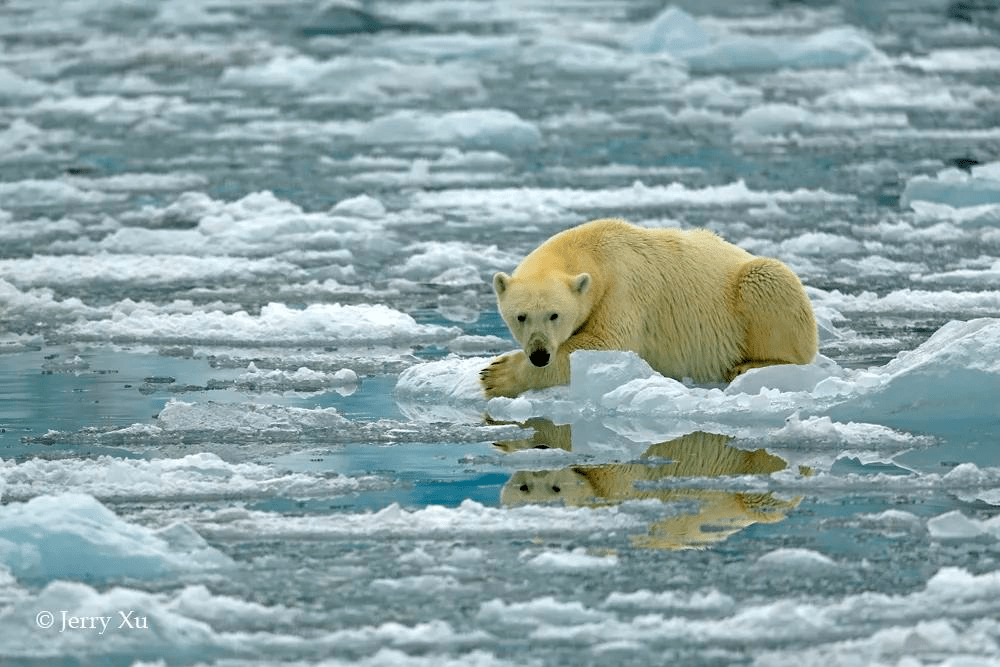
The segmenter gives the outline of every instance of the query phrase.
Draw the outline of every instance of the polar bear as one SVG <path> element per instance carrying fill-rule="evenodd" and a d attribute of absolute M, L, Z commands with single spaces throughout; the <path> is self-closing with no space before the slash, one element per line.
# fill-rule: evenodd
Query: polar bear
<path fill-rule="evenodd" d="M 569 354 L 578 349 L 634 351 L 664 376 L 701 382 L 729 381 L 749 369 L 776 364 L 807 364 L 817 353 L 817 326 L 810 302 L 798 277 L 784 264 L 771 258 L 758 258 L 707 230 L 652 229 L 635 226 L 617 218 L 592 221 L 556 234 L 530 253 L 510 275 L 499 271 L 492 279 L 500 313 L 522 349 L 496 358 L 479 374 L 486 397 L 516 396 L 525 391 L 568 383 L 570 378 Z"/>

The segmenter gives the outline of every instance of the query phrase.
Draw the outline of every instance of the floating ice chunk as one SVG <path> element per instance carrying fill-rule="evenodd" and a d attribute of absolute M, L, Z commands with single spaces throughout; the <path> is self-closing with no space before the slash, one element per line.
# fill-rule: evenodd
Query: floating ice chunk
<path fill-rule="evenodd" d="M 313 370 L 303 366 L 294 371 L 287 371 L 279 369 L 259 370 L 252 361 L 246 371 L 235 379 L 236 386 L 242 389 L 284 391 L 317 392 L 330 388 L 343 389 L 351 388 L 351 393 L 359 381 L 357 374 L 353 370 L 345 368 L 333 373 Z"/>
<path fill-rule="evenodd" d="M 568 188 L 541 188 L 455 189 L 436 192 L 418 192 L 411 203 L 418 209 L 461 208 L 481 209 L 487 207 L 540 210 L 555 207 L 568 210 L 630 210 L 668 206 L 703 206 L 710 207 L 761 206 L 773 203 L 832 203 L 853 201 L 857 197 L 847 194 L 831 193 L 824 190 L 797 189 L 793 191 L 762 191 L 750 189 L 742 179 L 729 184 L 692 189 L 681 183 L 648 186 L 639 180 L 627 187 L 592 190 Z"/>
<path fill-rule="evenodd" d="M 462 333 L 459 328 L 419 324 L 409 315 L 380 304 L 369 305 L 311 304 L 303 309 L 290 308 L 282 303 L 272 303 L 262 307 L 259 315 L 253 316 L 243 311 L 228 313 L 216 310 L 185 313 L 170 313 L 144 306 L 132 308 L 125 312 L 113 312 L 111 319 L 77 323 L 64 327 L 62 332 L 83 339 L 110 339 L 114 341 L 192 343 L 230 345 L 274 344 L 289 345 L 326 345 L 332 343 L 364 343 L 407 344 L 419 342 L 446 341 Z"/>
<path fill-rule="evenodd" d="M 122 227 L 98 242 L 77 241 L 75 245 L 64 243 L 60 249 L 89 254 L 97 250 L 120 254 L 137 253 L 143 255 L 218 255 L 260 258 L 236 262 L 258 262 L 285 253 L 292 257 L 308 256 L 309 250 L 340 254 L 339 261 L 351 261 L 353 248 L 391 252 L 396 244 L 384 234 L 384 224 L 393 218 L 376 199 L 362 196 L 343 201 L 328 212 L 307 212 L 294 203 L 277 198 L 270 191 L 249 194 L 232 202 L 216 200 L 202 193 L 186 192 L 165 208 L 148 206 L 122 215 L 122 221 L 131 226 Z"/>
<path fill-rule="evenodd" d="M 424 574 L 393 578 L 383 578 L 373 579 L 369 585 L 373 587 L 410 595 L 416 593 L 422 595 L 443 595 L 452 594 L 456 591 L 462 589 L 463 585 L 454 577 L 449 575 L 429 574 Z"/>
<path fill-rule="evenodd" d="M 0 306 L 2 314 L 0 318 L 0 330 L 15 327 L 18 321 L 37 323 L 42 317 L 50 323 L 61 321 L 71 321 L 80 318 L 90 318 L 102 316 L 102 310 L 85 305 L 80 299 L 74 297 L 63 300 L 57 300 L 50 289 L 33 289 L 22 291 L 2 278 L 0 278 Z M 0 265 L 0 275 L 4 268 Z"/>
<path fill-rule="evenodd" d="M 757 655 L 752 667 L 800 667 L 804 665 L 831 667 L 846 667 L 850 665 L 894 665 L 898 667 L 922 667 L 929 664 L 938 667 L 994 667 L 997 663 L 995 642 L 989 629 L 982 629 L 974 623 L 968 625 L 953 617 L 936 620 L 909 620 L 902 623 L 895 619 L 891 626 L 872 632 L 870 627 L 857 633 L 862 638 L 823 642 L 809 641 L 803 646 L 787 649 L 770 650 Z M 953 613 L 951 607 L 940 609 L 939 614 L 946 617 Z"/>
<path fill-rule="evenodd" d="M 349 215 L 371 219 L 379 219 L 384 217 L 386 213 L 386 209 L 381 201 L 373 197 L 366 195 L 360 195 L 339 202 L 331 209 L 331 213 L 339 215 Z"/>
<path fill-rule="evenodd" d="M 441 242 L 437 241 L 429 241 L 412 244 L 404 249 L 407 253 L 407 259 L 395 270 L 399 275 L 414 280 L 442 283 L 447 276 L 466 276 L 460 280 L 451 280 L 449 284 L 479 284 L 483 282 L 483 274 L 499 270 L 508 270 L 517 264 L 519 257 L 515 254 L 501 250 L 495 245 L 488 246 L 458 241 Z"/>
<path fill-rule="evenodd" d="M 914 56 L 905 54 L 900 57 L 900 62 L 905 65 L 931 72 L 974 72 L 988 70 L 1000 70 L 1000 48 L 992 47 L 938 49 L 922 56 Z"/>
<path fill-rule="evenodd" d="M 73 88 L 69 87 L 47 84 L 35 79 L 24 77 L 5 67 L 0 66 L 0 88 L 3 92 L 5 97 L 12 98 L 38 98 L 54 92 L 67 92 Z"/>
<path fill-rule="evenodd" d="M 958 465 L 943 477 L 944 482 L 959 487 L 953 493 L 960 499 L 967 502 L 984 502 L 988 504 L 1000 506 L 1000 486 L 997 479 L 995 468 L 981 469 L 974 464 L 966 462 Z"/>
<path fill-rule="evenodd" d="M 759 566 L 769 568 L 775 568 L 783 570 L 811 570 L 835 568 L 837 564 L 829 557 L 814 550 L 802 548 L 780 548 L 761 556 L 755 563 Z"/>
<path fill-rule="evenodd" d="M 11 215 L 0 209 L 0 242 L 30 242 L 39 243 L 61 237 L 75 237 L 83 233 L 84 227 L 75 220 L 67 218 L 52 221 L 45 219 L 34 219 L 29 221 L 11 222 Z"/>
<path fill-rule="evenodd" d="M 604 607 L 617 608 L 636 607 L 642 609 L 657 608 L 676 609 L 696 611 L 731 611 L 735 604 L 733 598 L 714 589 L 691 593 L 684 593 L 672 591 L 653 592 L 643 589 L 628 593 L 614 592 L 610 593 L 604 603 Z"/>
<path fill-rule="evenodd" d="M 264 537 L 352 538 L 362 535 L 418 536 L 422 538 L 441 535 L 542 534 L 581 532 L 588 534 L 598 530 L 620 530 L 644 525 L 643 519 L 619 506 L 593 508 L 526 505 L 510 508 L 493 508 L 466 498 L 456 508 L 432 505 L 419 509 L 407 510 L 394 503 L 376 512 L 343 513 L 320 516 L 290 516 L 285 514 L 236 509 L 227 509 L 209 513 L 199 525 L 210 533 Z"/>
<path fill-rule="evenodd" d="M 914 351 L 901 353 L 884 368 L 884 374 L 892 378 L 919 371 L 940 371 L 969 369 L 988 375 L 1000 375 L 1000 318 L 981 318 L 968 321 L 952 321 L 945 324 L 924 343 Z M 986 377 L 987 382 L 994 379 Z"/>
<path fill-rule="evenodd" d="M 0 131 L 0 162 L 7 163 L 19 162 L 26 159 L 30 162 L 58 159 L 73 159 L 69 155 L 51 152 L 47 149 L 56 149 L 71 143 L 76 135 L 72 130 L 47 128 L 43 129 L 21 118 L 16 118 L 6 128 Z M 0 90 L 5 90 L 3 80 L 2 67 L 0 67 Z M 0 213 L 0 218 L 5 217 Z"/>
<path fill-rule="evenodd" d="M 344 368 L 337 371 L 332 376 L 334 381 L 342 385 L 357 384 L 359 380 L 357 373 L 351 369 Z"/>
<path fill-rule="evenodd" d="M 61 255 L 37 255 L 27 258 L 0 259 L 0 279 L 5 279 L 19 286 L 76 286 L 89 283 L 108 285 L 153 285 L 162 286 L 180 282 L 186 285 L 194 281 L 248 280 L 256 276 L 297 275 L 301 270 L 293 264 L 271 258 L 256 259 L 224 257 L 195 257 L 184 255 L 101 254 L 73 256 L 72 261 Z"/>
<path fill-rule="evenodd" d="M 121 192 L 138 191 L 142 192 L 182 190 L 207 186 L 208 181 L 204 176 L 193 173 L 127 173 L 98 178 L 70 177 L 66 179 L 68 183 L 80 186 L 88 190 L 99 190 L 109 192 Z"/>
<path fill-rule="evenodd" d="M 884 450 L 889 445 L 911 446 L 929 440 L 912 434 L 900 432 L 880 425 L 854 422 L 843 423 L 832 421 L 829 416 L 800 418 L 797 413 L 787 418 L 783 427 L 769 434 L 769 440 L 780 443 L 785 442 L 801 443 L 805 441 L 820 441 L 843 447 L 859 446 L 872 447 L 879 447 Z"/>
<path fill-rule="evenodd" d="M 875 293 L 866 291 L 855 294 L 845 294 L 837 290 L 826 292 L 814 289 L 810 295 L 815 304 L 845 312 L 862 312 L 889 313 L 901 311 L 919 313 L 952 313 L 956 312 L 977 313 L 993 313 L 1000 310 L 1000 291 L 934 291 L 903 288 L 880 296 Z M 1000 265 L 996 269 L 1000 274 Z M 946 274 L 935 274 L 940 277 Z"/>
<path fill-rule="evenodd" d="M 433 143 L 458 144 L 469 147 L 493 149 L 497 150 L 512 149 L 516 150 L 536 146 L 541 140 L 541 133 L 535 125 L 522 119 L 514 112 L 498 109 L 472 109 L 436 114 L 414 110 L 401 110 L 372 120 L 355 136 L 359 142 L 377 144 L 410 144 Z"/>
<path fill-rule="evenodd" d="M 997 408 L 996 396 L 1000 396 L 1000 319 L 983 318 L 966 322 L 952 321 L 943 326 L 923 344 L 913 351 L 902 352 L 884 367 L 856 374 L 855 382 L 870 380 L 870 386 L 861 389 L 858 395 L 831 409 L 830 416 L 835 419 L 854 419 L 879 423 L 897 428 L 960 437 L 977 424 L 989 424 L 996 420 Z"/>
<path fill-rule="evenodd" d="M 335 429 L 344 426 L 349 421 L 339 414 L 334 407 L 313 409 L 249 403 L 230 404 L 211 401 L 198 403 L 179 401 L 171 398 L 157 416 L 157 425 L 166 431 L 228 431 L 261 433 L 274 432 L 278 433 L 297 432 L 306 429 Z"/>
<path fill-rule="evenodd" d="M 669 7 L 651 21 L 630 31 L 623 40 L 626 48 L 643 53 L 667 53 L 685 60 L 691 67 L 701 70 L 762 70 L 782 68 L 795 68 L 799 69 L 844 67 L 879 53 L 869 38 L 856 29 L 851 27 L 833 28 L 805 36 L 753 36 L 734 33 L 721 28 L 711 32 L 687 12 L 675 7 Z"/>
<path fill-rule="evenodd" d="M 228 11 L 223 11 L 213 7 L 204 7 L 197 5 L 193 5 L 183 0 L 168 0 L 160 5 L 153 20 L 157 23 L 175 26 L 193 27 L 198 26 L 203 28 L 212 27 L 219 29 L 235 29 L 242 21 L 237 15 Z"/>
<path fill-rule="evenodd" d="M 954 206 L 947 204 L 918 200 L 911 200 L 907 202 L 914 213 L 915 221 L 922 224 L 935 223 L 943 220 L 960 225 L 972 227 L 983 226 L 1000 226 L 1000 204 L 987 204 L 971 206 Z"/>
<path fill-rule="evenodd" d="M 709 48 L 711 38 L 701 24 L 685 11 L 676 7 L 669 6 L 649 23 L 633 29 L 628 39 L 631 49 L 643 53 L 652 53 L 665 52 L 681 56 Z"/>
<path fill-rule="evenodd" d="M 25 503 L 11 503 L 0 507 L 0 562 L 20 579 L 43 581 L 60 578 L 86 579 L 104 581 L 127 577 L 154 579 L 185 571 L 230 565 L 230 559 L 209 546 L 187 526 L 172 526 L 158 531 L 126 522 L 89 495 L 76 493 L 35 497 Z"/>
<path fill-rule="evenodd" d="M 949 168 L 941 171 L 934 177 L 921 175 L 910 178 L 900 198 L 900 204 L 904 207 L 911 206 L 914 201 L 927 201 L 946 205 L 957 208 L 1000 204 L 1000 161 L 976 166 L 968 172 L 954 168 Z"/>
<path fill-rule="evenodd" d="M 802 107 L 789 104 L 767 104 L 749 109 L 741 114 L 733 123 L 733 128 L 736 134 L 754 133 L 759 134 L 776 134 L 807 125 L 812 118 L 812 114 Z"/>
<path fill-rule="evenodd" d="M 410 419 L 425 421 L 451 421 L 459 423 L 473 423 L 481 421 L 485 398 L 479 376 L 480 371 L 492 360 L 488 357 L 461 358 L 454 354 L 444 359 L 412 366 L 401 373 L 394 390 L 394 397 L 401 411 Z"/>
<path fill-rule="evenodd" d="M 906 114 L 890 113 L 870 113 L 819 111 L 788 104 L 766 104 L 748 109 L 732 122 L 732 127 L 737 138 L 746 139 L 756 135 L 766 135 L 783 134 L 791 132 L 825 132 L 851 130 L 868 130 L 872 128 L 894 128 L 907 127 L 909 123 Z"/>
<path fill-rule="evenodd" d="M 618 558 L 614 555 L 603 556 L 588 554 L 584 548 L 580 547 L 571 551 L 545 551 L 533 556 L 526 561 L 529 566 L 544 569 L 573 570 L 618 567 Z"/>
<path fill-rule="evenodd" d="M 337 477 L 317 476 L 301 473 L 283 473 L 269 466 L 252 463 L 228 463 L 212 453 L 197 453 L 174 459 L 125 459 L 103 456 L 93 460 L 48 460 L 35 458 L 19 463 L 12 460 L 0 460 L 0 484 L 6 484 L 7 499 L 23 499 L 38 495 L 70 491 L 89 494 L 98 498 L 139 499 L 284 496 L 289 497 L 313 497 L 351 493 L 373 482 L 383 484 L 374 478 Z"/>
<path fill-rule="evenodd" d="M 919 276 L 920 282 L 943 284 L 961 284 L 978 283 L 983 285 L 992 284 L 1000 284 L 1000 260 L 996 260 L 987 268 L 974 268 L 962 269 L 926 274 Z M 984 304 L 994 301 L 1000 295 L 996 291 L 964 293 L 946 292 L 944 294 L 952 294 L 964 298 L 955 299 L 959 302 L 963 301 L 973 303 L 977 301 Z M 985 310 L 991 314 L 997 311 L 996 307 L 985 306 Z M 975 306 L 969 309 L 961 308 L 963 312 L 975 311 Z M 1000 216 L 1000 206 L 996 206 L 996 211 Z M 979 300 L 975 296 L 979 294 Z"/>
<path fill-rule="evenodd" d="M 966 517 L 959 509 L 930 518 L 927 523 L 928 532 L 932 538 L 941 539 L 966 539 L 978 537 L 989 533 L 988 522 L 980 521 Z M 991 519 L 997 531 L 997 536 L 1000 537 L 1000 522 Z"/>
<path fill-rule="evenodd" d="M 368 101 L 397 100 L 406 96 L 450 95 L 473 94 L 481 92 L 482 84 L 476 69 L 470 65 L 457 62 L 421 63 L 404 63 L 390 58 L 346 56 L 323 60 L 295 53 L 277 53 L 270 60 L 245 67 L 232 66 L 225 69 L 220 80 L 225 86 L 254 87 L 277 87 L 288 88 L 335 100 Z"/>
<path fill-rule="evenodd" d="M 482 603 L 477 616 L 478 620 L 488 625 L 544 625 L 567 626 L 588 623 L 599 623 L 613 617 L 609 612 L 587 608 L 579 601 L 562 602 L 548 595 L 523 602 L 507 602 L 498 598 Z"/>
<path fill-rule="evenodd" d="M 110 200 L 124 198 L 121 196 L 108 194 L 100 191 L 85 189 L 64 180 L 47 180 L 30 179 L 20 181 L 0 182 L 0 199 L 7 208 L 84 205 L 102 203 Z"/>
<path fill-rule="evenodd" d="M 894 82 L 884 81 L 835 89 L 815 99 L 813 103 L 818 109 L 833 108 L 863 109 L 867 108 L 884 109 L 930 109 L 953 112 L 957 109 L 974 109 L 976 105 L 971 99 L 956 96 L 957 91 L 944 87 L 928 86 L 926 79 L 913 79 Z"/>

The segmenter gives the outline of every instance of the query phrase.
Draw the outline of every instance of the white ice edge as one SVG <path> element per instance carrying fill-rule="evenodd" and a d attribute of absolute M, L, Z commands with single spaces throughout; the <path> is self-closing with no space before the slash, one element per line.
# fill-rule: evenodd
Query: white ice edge
<path fill-rule="evenodd" d="M 823 356 L 806 366 L 783 365 L 751 370 L 724 388 L 689 385 L 657 374 L 632 352 L 580 351 L 571 354 L 571 385 L 527 392 L 518 397 L 484 400 L 477 373 L 489 360 L 484 358 L 466 359 L 450 358 L 413 366 L 402 373 L 395 391 L 398 402 L 411 418 L 432 419 L 441 405 L 450 419 L 465 412 L 467 421 L 474 421 L 483 408 L 495 419 L 523 421 L 531 417 L 546 417 L 558 423 L 572 423 L 595 415 L 650 423 L 673 424 L 711 422 L 736 426 L 756 422 L 778 427 L 793 415 L 830 418 L 838 422 L 866 422 L 899 429 L 942 435 L 967 426 L 970 420 L 991 420 L 996 414 L 995 398 L 1000 392 L 1000 318 L 948 322 L 916 350 L 902 352 L 885 366 L 861 370 L 844 369 Z M 796 426 L 830 431 L 830 423 L 806 419 Z M 965 415 L 961 424 L 956 423 L 955 415 Z"/>

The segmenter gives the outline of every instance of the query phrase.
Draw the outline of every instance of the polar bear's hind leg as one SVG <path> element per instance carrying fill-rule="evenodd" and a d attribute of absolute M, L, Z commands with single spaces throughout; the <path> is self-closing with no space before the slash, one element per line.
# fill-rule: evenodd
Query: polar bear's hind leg
<path fill-rule="evenodd" d="M 818 348 L 817 326 L 809 300 L 798 277 L 785 265 L 778 260 L 767 258 L 756 258 L 741 265 L 733 279 L 734 302 L 737 313 L 744 325 L 744 361 L 734 367 L 727 380 L 752 368 L 778 364 L 808 364 L 814 359 Z"/>

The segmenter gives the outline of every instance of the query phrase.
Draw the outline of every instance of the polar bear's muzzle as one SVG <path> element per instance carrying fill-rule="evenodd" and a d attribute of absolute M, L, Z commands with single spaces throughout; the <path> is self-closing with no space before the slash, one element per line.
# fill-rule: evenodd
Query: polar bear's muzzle
<path fill-rule="evenodd" d="M 529 341 L 525 351 L 531 363 L 536 367 L 543 368 L 549 364 L 551 357 L 547 342 L 543 337 L 533 337 Z"/>

